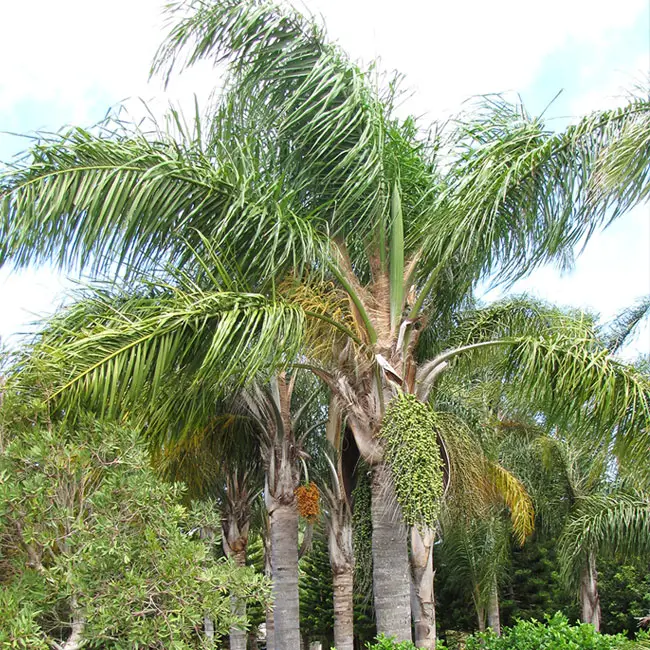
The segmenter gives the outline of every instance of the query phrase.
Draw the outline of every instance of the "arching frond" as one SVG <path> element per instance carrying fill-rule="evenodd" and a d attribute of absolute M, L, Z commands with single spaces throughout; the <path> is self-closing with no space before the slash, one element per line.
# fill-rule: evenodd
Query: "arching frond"
<path fill-rule="evenodd" d="M 624 555 L 650 555 L 650 503 L 645 495 L 614 492 L 610 494 L 595 494 L 583 497 L 578 500 L 576 509 L 570 518 L 559 541 L 559 556 L 563 576 L 570 585 L 576 586 L 581 567 L 588 552 L 606 551 Z"/>
<path fill-rule="evenodd" d="M 473 600 L 477 609 L 485 607 L 494 584 L 502 575 L 506 567 L 509 553 L 509 532 L 507 524 L 501 517 L 492 517 L 467 521 L 462 518 L 456 519 L 451 511 L 442 521 L 442 544 L 438 552 L 437 561 L 444 565 L 454 576 L 456 585 L 462 590 L 470 591 Z"/>
<path fill-rule="evenodd" d="M 184 432 L 203 427 L 215 411 L 218 399 L 251 381 L 271 374 L 292 361 L 301 340 L 304 316 L 299 308 L 255 294 L 237 294 L 222 292 L 188 292 L 170 287 L 152 286 L 147 293 L 129 294 L 95 293 L 65 309 L 55 317 L 40 337 L 34 351 L 37 358 L 50 359 L 66 368 L 68 380 L 58 391 L 64 401 L 88 400 L 103 411 L 112 412 L 136 404 L 150 432 L 166 433 L 174 422 Z"/>
<path fill-rule="evenodd" d="M 587 240 L 593 232 L 635 205 L 647 200 L 650 190 L 650 103 L 644 98 L 632 98 L 626 106 L 609 111 L 595 112 L 558 134 L 546 129 L 542 121 L 527 114 L 522 106 L 510 104 L 502 97 L 485 97 L 478 109 L 459 122 L 456 138 L 456 148 L 446 181 L 448 185 L 431 216 L 424 250 L 430 253 L 423 269 L 448 265 L 455 269 L 456 284 L 462 289 L 464 277 L 468 287 L 480 276 L 491 275 L 499 281 L 510 281 L 523 275 L 540 263 L 555 261 L 566 266 L 571 260 L 573 248 Z"/>
<path fill-rule="evenodd" d="M 513 533 L 521 546 L 524 542 L 526 537 L 533 532 L 535 515 L 532 500 L 522 482 L 512 473 L 497 463 L 489 463 L 488 468 L 490 478 L 498 495 L 502 498 L 509 510 Z"/>
<path fill-rule="evenodd" d="M 513 340 L 513 346 L 505 360 L 506 377 L 513 389 L 531 405 L 537 405 L 550 421 L 560 424 L 568 431 L 594 437 L 601 436 L 601 440 L 615 440 L 617 453 L 623 456 L 637 455 L 641 458 L 648 458 L 650 421 L 650 383 L 644 374 L 610 356 L 608 351 L 591 340 L 559 335 L 537 338 L 525 338 Z"/>
<path fill-rule="evenodd" d="M 232 187 L 200 151 L 187 148 L 168 139 L 149 140 L 141 133 L 110 130 L 108 124 L 98 135 L 79 129 L 41 138 L 26 158 L 0 175 L 0 262 L 22 266 L 32 262 L 53 261 L 62 267 L 89 266 L 104 272 L 114 263 L 138 268 L 167 261 L 176 261 L 187 249 L 182 235 L 190 236 L 192 228 L 208 213 L 217 217 L 228 208 L 234 193 Z"/>
<path fill-rule="evenodd" d="M 288 186 L 302 191 L 301 198 L 308 210 L 327 208 L 332 233 L 336 234 L 354 223 L 354 230 L 372 232 L 371 218 L 382 212 L 388 195 L 382 185 L 382 145 L 384 106 L 362 71 L 335 46 L 327 41 L 324 31 L 312 18 L 303 16 L 287 5 L 264 2 L 227 0 L 216 4 L 195 0 L 189 3 L 176 3 L 170 6 L 172 27 L 156 58 L 153 70 L 168 75 L 202 59 L 226 63 L 231 75 L 225 100 L 231 107 L 225 130 L 254 128 L 256 133 L 272 136 L 263 138 L 269 147 L 276 173 L 284 175 Z"/>
<path fill-rule="evenodd" d="M 650 313 L 650 296 L 646 296 L 637 301 L 636 304 L 621 311 L 611 323 L 607 327 L 605 331 L 605 342 L 607 347 L 612 353 L 616 352 L 627 343 L 634 334 L 639 325 L 647 318 Z"/>

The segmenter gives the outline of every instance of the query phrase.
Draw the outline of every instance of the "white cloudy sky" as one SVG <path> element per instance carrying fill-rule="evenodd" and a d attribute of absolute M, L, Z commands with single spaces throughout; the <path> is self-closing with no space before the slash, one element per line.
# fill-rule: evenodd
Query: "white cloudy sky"
<path fill-rule="evenodd" d="M 533 114 L 542 111 L 559 90 L 563 92 L 546 114 L 557 118 L 557 126 L 588 111 L 621 103 L 624 92 L 647 79 L 650 71 L 649 0 L 548 0 L 542 4 L 517 0 L 460 0 L 452 1 L 414 0 L 305 0 L 306 8 L 323 15 L 331 34 L 355 57 L 368 61 L 380 55 L 384 69 L 401 71 L 412 94 L 406 108 L 431 120 L 449 113 L 472 95 L 493 92 L 519 93 Z M 128 98 L 164 101 L 160 81 L 148 82 L 148 67 L 162 34 L 161 0 L 114 0 L 109 4 L 96 0 L 25 0 L 19 2 L 0 2 L 0 23 L 3 27 L 0 52 L 0 131 L 20 133 L 57 129 L 65 124 L 93 125 L 113 106 Z M 515 287 L 555 302 L 593 309 L 608 318 L 650 290 L 650 210 L 642 206 L 591 241 L 572 272 L 561 277 L 554 269 L 542 269 Z M 61 300 L 66 280 L 49 268 L 12 273 L 0 270 L 0 336 L 11 343 L 35 316 L 49 311 Z M 170 88 L 168 98 L 206 97 L 219 80 L 216 72 L 206 66 L 177 79 Z M 26 147 L 27 141 L 5 133 L 0 135 L 0 160 L 6 161 Z M 650 335 L 646 329 L 628 353 L 650 352 Z"/>

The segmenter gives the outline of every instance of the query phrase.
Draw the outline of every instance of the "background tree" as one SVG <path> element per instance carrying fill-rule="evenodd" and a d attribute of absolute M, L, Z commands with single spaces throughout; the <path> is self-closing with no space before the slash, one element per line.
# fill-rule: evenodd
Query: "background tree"
<path fill-rule="evenodd" d="M 254 510 L 264 486 L 262 463 L 259 441 L 250 427 L 243 426 L 243 420 L 230 413 L 223 413 L 215 416 L 210 428 L 179 441 L 171 441 L 164 447 L 155 450 L 155 463 L 158 470 L 165 478 L 183 482 L 187 487 L 190 496 L 195 499 L 207 499 L 216 506 L 221 523 L 220 534 L 224 554 L 238 566 L 246 566 L 249 532 L 253 523 L 261 524 L 261 518 Z M 246 629 L 234 627 L 230 630 L 229 650 L 246 650 L 247 634 Z M 246 621 L 246 603 L 233 596 L 232 603 L 233 614 Z M 214 636 L 211 619 L 207 618 L 204 624 L 208 638 Z M 213 537 L 215 531 L 205 530 L 207 538 Z M 254 514 L 258 515 L 257 522 L 253 522 Z"/>
<path fill-rule="evenodd" d="M 267 590 L 264 580 L 231 564 L 215 561 L 206 542 L 187 533 L 206 524 L 213 513 L 209 508 L 188 509 L 181 505 L 182 486 L 162 483 L 150 468 L 146 450 L 133 429 L 100 423 L 90 417 L 79 420 L 73 428 L 32 419 L 19 427 L 14 420 L 0 463 L 1 489 L 0 538 L 4 563 L 0 638 L 10 645 L 26 643 L 35 648 L 62 647 L 71 650 L 88 641 L 109 648 L 130 645 L 153 649 L 172 644 L 182 649 L 201 647 L 200 627 L 205 611 L 213 618 L 216 634 L 225 635 L 231 625 L 245 623 L 229 610 L 228 591 L 243 599 L 264 598 Z M 6 419 L 8 406 L 5 399 L 2 416 Z"/>

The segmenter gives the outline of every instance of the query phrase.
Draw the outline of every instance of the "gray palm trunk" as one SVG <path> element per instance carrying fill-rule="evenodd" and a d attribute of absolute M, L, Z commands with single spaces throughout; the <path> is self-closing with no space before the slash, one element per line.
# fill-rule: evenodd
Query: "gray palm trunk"
<path fill-rule="evenodd" d="M 492 629 L 497 636 L 501 635 L 500 613 L 499 606 L 498 585 L 496 575 L 493 579 L 490 591 L 487 608 L 487 626 Z"/>
<path fill-rule="evenodd" d="M 274 650 L 274 629 L 273 606 L 267 604 L 265 611 L 265 620 L 266 646 L 267 650 Z M 270 531 L 270 523 L 267 523 L 267 527 L 265 535 L 263 536 L 264 552 L 264 559 L 265 565 L 264 570 L 265 574 L 270 581 L 272 579 L 271 558 Z"/>
<path fill-rule="evenodd" d="M 222 514 L 222 544 L 224 552 L 239 567 L 245 566 L 250 522 L 250 508 L 248 492 L 245 486 L 245 482 L 238 481 L 236 476 L 231 476 L 227 483 L 227 493 Z M 231 650 L 246 650 L 246 641 L 247 633 L 244 625 L 231 627 L 229 634 Z M 245 622 L 246 616 L 246 602 L 234 596 L 231 596 L 231 613 Z"/>
<path fill-rule="evenodd" d="M 581 572 L 579 596 L 581 609 L 581 619 L 583 623 L 589 623 L 593 625 L 598 632 L 600 628 L 601 611 L 597 583 L 597 574 L 595 553 L 590 551 L 587 558 L 587 561 Z"/>
<path fill-rule="evenodd" d="M 332 513 L 331 519 L 328 523 L 328 541 L 330 561 L 333 579 L 334 644 L 337 650 L 353 650 L 354 646 L 353 603 L 354 588 L 353 577 L 354 571 L 352 527 L 351 518 L 347 505 L 343 500 L 339 500 L 337 511 Z"/>
<path fill-rule="evenodd" d="M 271 557 L 274 639 L 273 650 L 297 650 L 300 646 L 298 572 L 298 513 L 294 501 L 287 503 L 278 502 L 269 510 L 271 539 Z"/>
<path fill-rule="evenodd" d="M 246 650 L 247 646 L 247 633 L 244 627 L 236 627 L 232 626 L 229 633 L 230 650 Z M 231 596 L 231 613 L 244 620 L 246 616 L 246 605 L 245 601 L 234 596 Z M 231 550 L 229 555 L 234 561 L 237 566 L 241 567 L 245 566 L 246 558 L 246 545 L 237 550 Z"/>
<path fill-rule="evenodd" d="M 300 646 L 298 573 L 298 513 L 295 492 L 300 477 L 297 465 L 300 446 L 295 439 L 291 414 L 291 397 L 295 378 L 288 379 L 283 372 L 272 379 L 268 390 L 255 389 L 244 395 L 251 413 L 263 431 L 260 448 L 265 469 L 265 481 L 264 498 L 269 520 L 270 567 L 272 583 L 272 621 L 267 611 L 267 650 L 297 650 Z"/>
<path fill-rule="evenodd" d="M 434 583 L 433 553 L 434 531 L 427 529 L 419 530 L 414 526 L 411 530 L 411 567 L 412 577 L 411 600 L 411 608 L 414 627 L 414 639 L 416 647 L 430 650 L 434 650 L 436 645 L 436 629 Z"/>
<path fill-rule="evenodd" d="M 411 640 L 410 574 L 407 547 L 407 532 L 396 496 L 389 468 L 381 462 L 373 468 L 372 487 L 372 522 L 373 590 L 378 633 L 394 637 L 398 642 Z"/>

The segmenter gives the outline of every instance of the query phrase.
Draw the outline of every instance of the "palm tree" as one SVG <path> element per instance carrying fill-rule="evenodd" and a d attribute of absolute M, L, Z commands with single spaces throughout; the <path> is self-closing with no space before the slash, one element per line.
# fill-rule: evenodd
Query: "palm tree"
<path fill-rule="evenodd" d="M 154 448 L 154 461 L 157 469 L 166 479 L 185 483 L 188 488 L 188 496 L 193 499 L 211 499 L 221 514 L 221 540 L 224 553 L 238 566 L 244 567 L 246 562 L 249 533 L 254 515 L 255 505 L 264 486 L 261 455 L 256 440 L 249 427 L 241 426 L 241 420 L 233 418 L 230 413 L 217 416 L 209 429 L 181 440 L 171 441 L 163 448 Z M 235 650 L 246 650 L 246 631 L 236 627 L 230 629 L 230 649 Z M 231 603 L 233 614 L 241 618 L 246 618 L 246 604 L 233 596 Z M 206 616 L 204 627 L 207 639 L 214 639 L 213 621 Z M 213 531 L 202 531 L 207 536 Z"/>
<path fill-rule="evenodd" d="M 351 491 L 354 469 L 349 463 L 344 465 L 343 449 L 351 434 L 345 430 L 342 416 L 334 399 L 330 397 L 325 435 L 325 440 L 314 463 L 315 477 L 318 481 L 324 507 L 324 520 L 330 564 L 332 573 L 334 645 L 338 650 L 354 650 L 354 559 Z"/>
<path fill-rule="evenodd" d="M 562 530 L 558 543 L 561 572 L 567 586 L 578 593 L 582 621 L 600 629 L 601 615 L 596 558 L 599 553 L 616 553 L 619 557 L 650 554 L 650 502 L 646 493 L 634 488 L 630 481 L 610 477 L 611 458 L 605 450 L 554 439 L 542 442 L 548 474 L 559 473 L 567 489 L 562 499 L 568 504 L 568 513 L 562 504 L 556 504 L 556 516 L 565 511 Z"/>
<path fill-rule="evenodd" d="M 153 69 L 167 75 L 205 57 L 227 64 L 230 79 L 206 129 L 191 136 L 182 128 L 175 139 L 160 130 L 145 134 L 117 123 L 97 133 L 75 129 L 41 140 L 26 160 L 9 169 L 0 182 L 0 260 L 19 266 L 45 259 L 138 278 L 165 265 L 181 270 L 195 283 L 146 308 L 139 304 L 122 322 L 110 310 L 94 321 L 107 327 L 88 340 L 69 338 L 70 384 L 116 401 L 126 395 L 161 398 L 150 421 L 170 423 L 174 411 L 183 412 L 183 427 L 195 427 L 212 407 L 209 397 L 266 369 L 293 363 L 306 322 L 308 343 L 328 325 L 336 354 L 324 355 L 329 343 L 302 360 L 330 387 L 346 417 L 361 457 L 373 467 L 373 529 L 374 585 L 378 630 L 401 639 L 410 638 L 409 574 L 406 535 L 378 434 L 386 405 L 398 389 L 424 395 L 454 359 L 496 346 L 509 346 L 511 376 L 535 389 L 545 381 L 547 397 L 557 394 L 556 412 L 576 414 L 568 392 L 606 395 L 607 409 L 591 411 L 591 420 L 610 432 L 612 421 L 631 431 L 650 414 L 644 382 L 581 340 L 496 327 L 474 330 L 472 337 L 426 361 L 440 322 L 449 322 L 482 277 L 508 282 L 544 261 L 567 261 L 575 244 L 648 196 L 648 156 L 638 150 L 649 142 L 650 106 L 645 99 L 633 99 L 622 109 L 594 113 L 560 134 L 547 130 L 541 120 L 498 98 L 487 98 L 443 135 L 424 136 L 414 120 L 395 117 L 396 87 L 350 61 L 315 22 L 285 7 L 255 1 L 221 0 L 213 4 L 196 0 L 179 6 L 168 39 L 159 52 Z M 159 386 L 171 378 L 187 389 L 180 401 L 167 399 Z M 246 293 L 221 270 L 234 262 L 245 279 Z"/>

